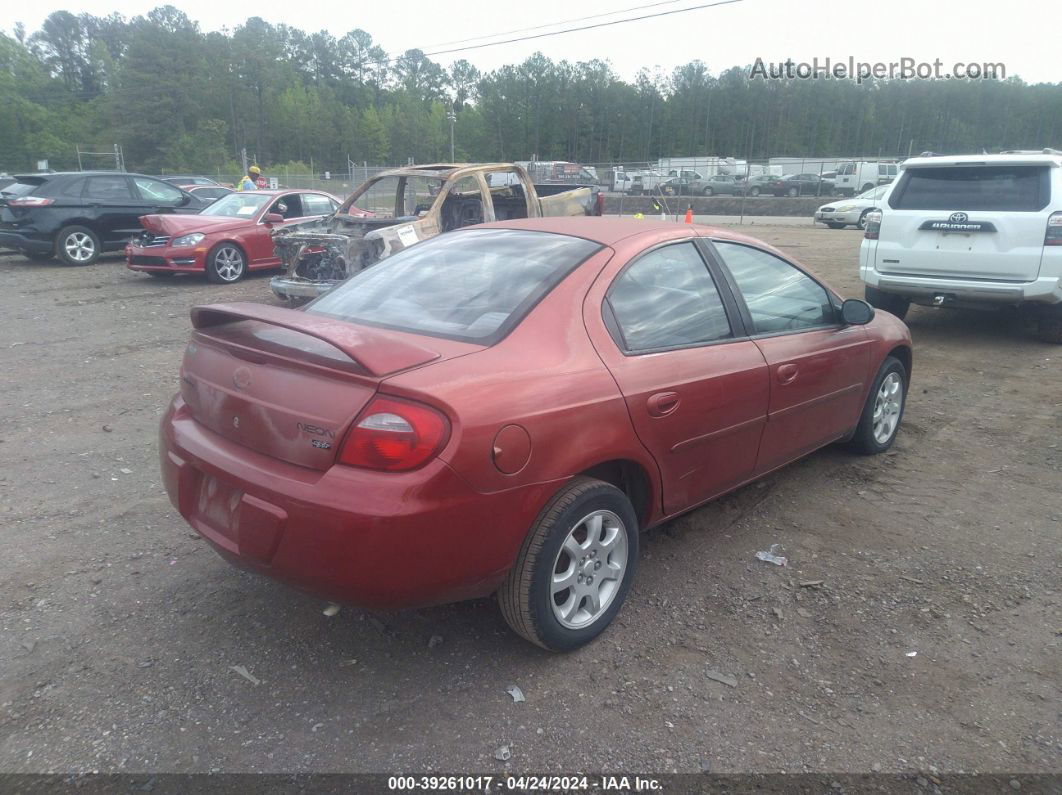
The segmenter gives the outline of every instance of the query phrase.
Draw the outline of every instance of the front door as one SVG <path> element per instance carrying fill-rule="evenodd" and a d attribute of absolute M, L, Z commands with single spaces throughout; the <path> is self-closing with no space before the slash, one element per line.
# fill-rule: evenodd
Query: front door
<path fill-rule="evenodd" d="M 842 326 L 836 304 L 826 289 L 798 267 L 766 251 L 740 243 L 713 241 L 713 246 L 732 277 L 755 342 L 765 359 L 770 371 L 770 401 L 767 419 L 755 471 L 765 472 L 839 438 L 858 424 L 870 362 L 870 341 L 862 326 Z"/>
<path fill-rule="evenodd" d="M 649 250 L 626 265 L 611 267 L 602 276 L 612 279 L 603 303 L 587 301 L 587 324 L 595 345 L 622 392 L 637 435 L 656 460 L 662 475 L 664 511 L 671 514 L 711 498 L 751 478 L 768 407 L 768 376 L 766 363 L 756 344 L 744 337 L 732 298 L 718 289 L 715 278 L 693 242 L 688 239 Z"/>

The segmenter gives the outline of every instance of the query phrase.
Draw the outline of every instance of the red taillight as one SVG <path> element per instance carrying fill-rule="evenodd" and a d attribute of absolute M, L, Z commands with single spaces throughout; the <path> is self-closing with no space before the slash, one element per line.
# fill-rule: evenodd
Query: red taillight
<path fill-rule="evenodd" d="M 866 215 L 865 222 L 864 239 L 875 240 L 879 239 L 880 227 L 882 216 L 880 211 L 875 210 L 870 212 Z"/>
<path fill-rule="evenodd" d="M 1051 215 L 1048 220 L 1044 243 L 1045 246 L 1062 246 L 1062 212 L 1056 212 Z"/>
<path fill-rule="evenodd" d="M 46 206 L 51 204 L 55 201 L 49 198 L 29 197 L 23 197 L 21 198 L 15 198 L 7 200 L 7 204 L 12 207 L 29 207 Z"/>
<path fill-rule="evenodd" d="M 360 414 L 345 440 L 338 457 L 339 464 L 385 471 L 405 471 L 419 467 L 439 452 L 448 438 L 450 427 L 445 416 L 431 407 L 410 401 L 386 397 L 376 397 Z"/>

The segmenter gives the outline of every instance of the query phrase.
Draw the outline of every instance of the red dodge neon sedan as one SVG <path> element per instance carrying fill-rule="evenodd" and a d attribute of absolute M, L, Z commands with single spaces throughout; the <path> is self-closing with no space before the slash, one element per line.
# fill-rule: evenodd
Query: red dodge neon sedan
<path fill-rule="evenodd" d="M 324 192 L 307 190 L 282 190 L 229 193 L 196 214 L 187 215 L 167 214 L 142 216 L 139 220 L 145 231 L 131 241 L 126 247 L 127 267 L 161 277 L 183 272 L 204 273 L 215 283 L 231 283 L 239 280 L 250 270 L 280 267 L 281 262 L 275 254 L 270 232 L 276 226 L 318 218 L 335 212 L 340 203 L 336 198 Z"/>
<path fill-rule="evenodd" d="M 204 306 L 191 310 L 194 329 L 180 372 L 181 389 L 161 421 L 161 463 L 167 492 L 180 514 L 228 560 L 334 600 L 375 608 L 401 608 L 497 594 L 504 616 L 516 632 L 550 650 L 571 650 L 598 635 L 619 610 L 636 571 L 640 530 L 658 524 L 826 445 L 843 441 L 862 453 L 880 453 L 892 445 L 903 413 L 912 356 L 910 333 L 901 321 L 854 298 L 847 301 L 777 250 L 748 237 L 707 227 L 616 219 L 559 218 L 510 221 L 472 227 L 420 243 L 362 272 L 300 310 L 245 303 Z"/>

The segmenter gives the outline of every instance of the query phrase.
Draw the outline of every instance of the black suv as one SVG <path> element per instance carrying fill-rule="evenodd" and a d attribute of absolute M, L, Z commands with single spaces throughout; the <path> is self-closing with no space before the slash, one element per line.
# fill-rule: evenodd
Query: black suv
<path fill-rule="evenodd" d="M 67 264 L 86 265 L 95 262 L 102 252 L 122 249 L 132 236 L 143 231 L 137 219 L 142 215 L 165 213 L 196 213 L 211 203 L 205 199 L 196 197 L 177 187 L 150 176 L 117 172 L 69 172 L 16 175 L 14 183 L 0 189 L 0 247 L 16 249 L 32 260 L 47 260 L 54 256 Z"/>

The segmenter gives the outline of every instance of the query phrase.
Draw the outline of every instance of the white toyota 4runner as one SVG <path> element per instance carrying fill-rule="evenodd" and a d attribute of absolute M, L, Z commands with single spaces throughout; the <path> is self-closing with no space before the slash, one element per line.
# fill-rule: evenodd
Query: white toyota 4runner
<path fill-rule="evenodd" d="M 1035 312 L 1041 339 L 1062 344 L 1062 152 L 1048 149 L 1036 152 L 1008 152 L 997 155 L 927 156 L 909 159 L 877 212 L 869 214 L 860 252 L 860 274 L 868 303 L 903 318 L 912 302 L 929 306 L 984 307 L 995 305 L 1026 306 Z"/>

